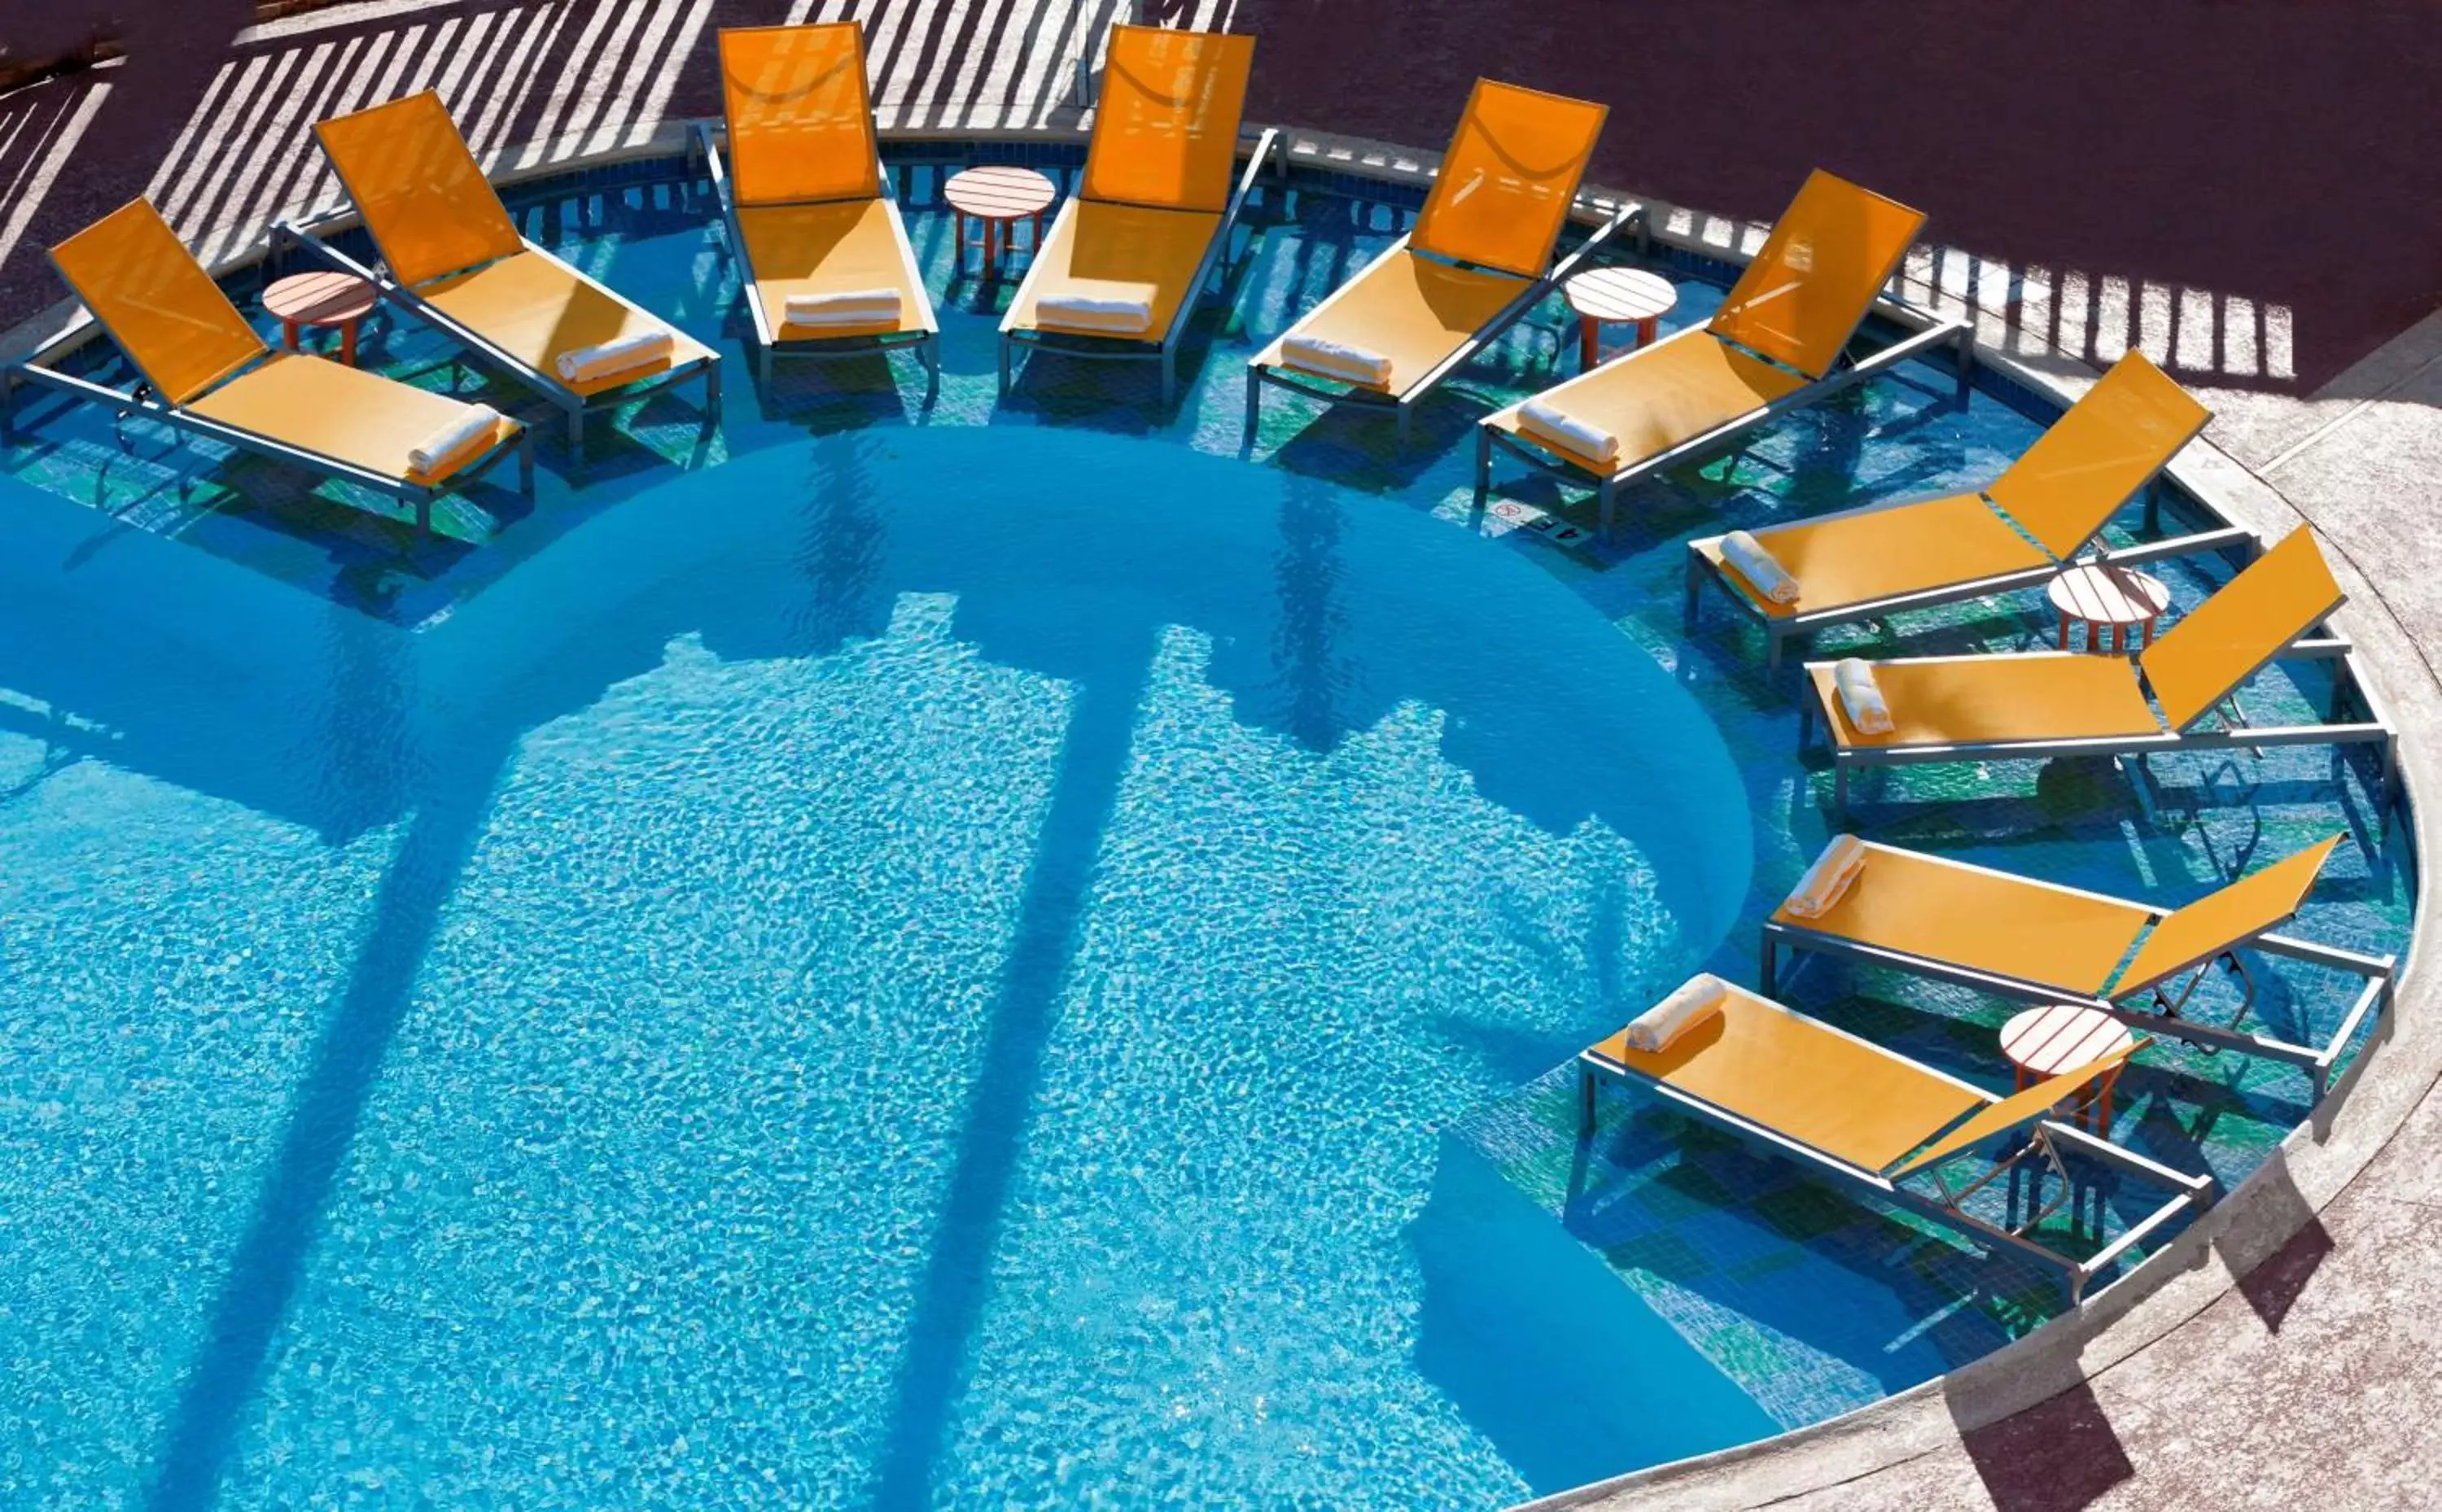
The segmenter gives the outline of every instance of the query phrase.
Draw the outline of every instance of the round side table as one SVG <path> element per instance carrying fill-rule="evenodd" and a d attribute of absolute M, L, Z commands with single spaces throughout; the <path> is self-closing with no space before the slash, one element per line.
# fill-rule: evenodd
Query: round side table
<path fill-rule="evenodd" d="M 319 271 L 282 278 L 266 287 L 262 298 L 264 310 L 282 322 L 283 349 L 297 352 L 300 327 L 337 328 L 341 332 L 341 361 L 350 366 L 355 365 L 358 327 L 377 304 L 377 292 L 373 282 L 350 274 L 333 271 Z"/>
<path fill-rule="evenodd" d="M 1032 221 L 1031 250 L 1041 246 L 1044 215 L 1056 196 L 1056 187 L 1048 176 L 1029 169 L 1008 166 L 987 166 L 963 170 L 952 175 L 943 186 L 944 196 L 956 213 L 956 232 L 959 271 L 963 271 L 969 217 L 976 218 L 982 225 L 982 274 L 988 279 L 997 279 L 1002 259 L 1011 249 L 1014 224 L 1021 219 Z"/>
<path fill-rule="evenodd" d="M 2071 626 L 2082 623 L 2087 628 L 2088 651 L 2111 651 L 2115 635 L 2119 652 L 2127 651 L 2130 629 L 2141 628 L 2142 644 L 2149 646 L 2157 622 L 2170 605 L 2170 591 L 2157 578 L 2133 569 L 2102 565 L 2071 567 L 2053 579 L 2048 589 L 2048 597 L 2061 618 L 2058 645 L 2061 650 L 2069 650 Z"/>
<path fill-rule="evenodd" d="M 1642 269 L 1604 267 L 1574 275 L 1564 282 L 1564 296 L 1580 321 L 1580 370 L 1593 368 L 1600 359 L 1600 327 L 1606 323 L 1633 323 L 1636 327 L 1636 345 L 1640 348 L 1654 339 L 1660 317 L 1676 306 L 1676 289 L 1669 281 Z"/>
<path fill-rule="evenodd" d="M 2134 1038 L 2126 1024 L 2098 1010 L 2075 1005 L 2054 1005 L 2025 1010 L 2008 1020 L 2000 1033 L 2000 1047 L 2014 1068 L 2016 1088 L 2022 1090 L 2049 1077 L 2071 1073 L 2133 1046 Z M 2105 1138 L 2111 1130 L 2113 1093 L 2122 1066 L 2115 1066 L 2083 1094 L 2077 1115 L 2079 1121 Z"/>

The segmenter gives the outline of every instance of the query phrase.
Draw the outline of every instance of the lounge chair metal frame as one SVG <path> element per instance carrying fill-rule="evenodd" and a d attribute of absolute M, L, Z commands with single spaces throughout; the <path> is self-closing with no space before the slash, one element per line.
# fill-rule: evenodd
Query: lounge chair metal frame
<path fill-rule="evenodd" d="M 336 476 L 412 507 L 419 538 L 429 537 L 431 507 L 438 497 L 463 488 L 514 452 L 519 462 L 520 492 L 531 498 L 534 486 L 533 431 L 520 425 L 514 439 L 499 442 L 438 484 L 420 485 L 206 417 L 167 403 L 141 378 L 128 391 L 60 371 L 51 363 L 106 331 L 90 317 L 69 328 L 19 363 L 0 369 L 0 439 L 14 438 L 15 389 L 21 382 L 67 393 L 111 410 L 119 448 L 127 450 L 127 441 L 118 423 L 132 415 L 147 418 L 173 430 L 198 436 L 233 448 Z"/>
<path fill-rule="evenodd" d="M 1970 1237 L 2057 1271 L 2069 1303 L 2081 1301 L 2086 1284 L 2165 1226 L 2212 1205 L 2213 1178 L 2181 1173 L 2071 1125 L 2046 1117 L 2025 1127 L 2027 1141 L 1993 1162 L 1990 1169 L 1957 1189 L 1942 1173 L 1951 1160 L 1894 1178 L 1850 1162 L 1589 1049 L 1580 1052 L 1581 1122 L 1590 1127 L 1595 1115 L 1597 1078 L 1606 1076 L 1659 1095 L 1683 1112 L 1769 1153 L 1792 1159 L 1831 1179 L 1851 1186 L 1885 1203 L 1955 1228 Z M 2081 1261 L 2029 1238 L 2027 1232 L 2055 1211 L 2070 1193 L 2064 1150 L 2171 1189 L 2174 1194 L 2092 1255 Z M 2054 1199 L 2014 1225 L 1998 1224 L 1965 1210 L 1965 1199 L 2031 1157 L 2039 1158 L 2063 1186 Z M 1922 1070 L 1974 1094 L 1988 1107 L 2001 1099 L 1969 1083 L 1911 1060 Z M 1862 1044 L 1872 1043 L 1812 1018 L 1814 1026 Z M 1931 1180 L 1930 1193 L 1905 1184 L 1918 1175 Z"/>
<path fill-rule="evenodd" d="M 701 375 L 706 388 L 702 410 L 707 432 L 719 425 L 722 400 L 720 356 L 717 350 L 674 364 L 663 372 L 585 396 L 551 373 L 524 362 L 379 269 L 342 252 L 327 239 L 331 233 L 358 227 L 362 220 L 354 209 L 340 209 L 309 222 L 282 219 L 271 228 L 270 244 L 274 256 L 299 251 L 331 267 L 367 281 L 382 296 L 440 331 L 484 364 L 512 380 L 535 389 L 565 416 L 570 453 L 581 461 L 584 452 L 586 417 L 594 410 L 614 408 Z M 622 305 L 630 303 L 610 287 L 563 262 L 574 278 Z M 546 258 L 552 255 L 522 237 L 525 249 Z"/>
<path fill-rule="evenodd" d="M 699 157 L 717 195 L 732 263 L 740 270 L 745 285 L 740 296 L 752 320 L 756 342 L 756 382 L 768 386 L 779 359 L 842 360 L 911 348 L 922 363 L 927 378 L 924 404 L 928 408 L 938 399 L 940 380 L 939 320 L 927 297 L 923 330 L 780 342 L 753 286 L 752 268 L 722 150 L 726 131 L 720 122 L 702 118 L 691 124 L 692 153 Z M 877 159 L 880 198 L 893 202 L 893 232 L 903 258 L 914 262 L 902 217 L 895 212 L 897 196 L 887 166 Z"/>
<path fill-rule="evenodd" d="M 2231 1049 L 2301 1066 L 2310 1075 L 2318 1102 L 2329 1088 L 2334 1067 L 2370 1014 L 2386 1019 L 2393 1001 L 2396 956 L 2369 955 L 2264 931 L 2221 944 L 2210 955 L 2156 979 L 2120 989 L 2123 994 L 2160 1006 L 2144 1007 L 1990 972 L 1853 939 L 1768 918 L 1762 927 L 1760 991 L 1771 995 L 1779 988 L 1779 951 L 1785 946 L 1795 955 L 1813 952 L 1901 971 L 2016 1001 L 2089 1007 L 2146 1031 L 2170 1035 L 2214 1050 Z M 2303 1045 L 2236 1028 L 2251 1005 L 2253 981 L 2237 963 L 2236 953 L 2247 948 L 2365 977 L 2367 981 L 2329 1039 L 2322 1045 Z M 2248 984 L 2247 999 L 2228 1025 L 2200 1023 L 2179 1012 L 2199 977 L 2225 960 Z M 2090 891 L 2018 877 L 2028 884 L 2115 905 L 2149 908 L 2158 923 L 2170 911 Z M 1923 858 L 1976 871 L 1989 870 L 1943 858 Z M 2190 975 L 2187 987 L 2172 998 L 2168 984 Z"/>
<path fill-rule="evenodd" d="M 1584 263 L 1623 230 L 1642 228 L 1647 209 L 1641 202 L 1623 202 L 1574 249 L 1523 289 L 1484 326 L 1401 393 L 1389 393 L 1353 385 L 1332 387 L 1336 380 L 1287 366 L 1248 362 L 1244 437 L 1250 445 L 1259 427 L 1263 389 L 1267 385 L 1329 404 L 1348 404 L 1394 412 L 1399 445 L 1409 441 L 1414 409 L 1572 276 Z M 1412 232 L 1403 235 L 1300 319 L 1301 322 L 1321 313 L 1370 277 L 1376 267 L 1408 252 Z M 1452 261 L 1451 265 L 1472 271 L 1503 272 L 1467 262 Z"/>
<path fill-rule="evenodd" d="M 1280 135 L 1277 128 L 1264 128 L 1239 178 L 1187 292 L 1158 341 L 1129 337 L 1014 327 L 1005 319 L 1000 328 L 997 352 L 998 393 L 1005 398 L 1012 389 L 1016 369 L 1016 350 L 1021 346 L 1090 361 L 1158 361 L 1161 403 L 1166 406 L 1175 401 L 1177 388 L 1176 352 L 1191 322 L 1205 301 L 1215 265 L 1223 260 L 1233 238 L 1242 209 L 1265 165 L 1277 151 Z M 1025 305 L 1031 292 L 1039 264 L 1030 264 L 1012 299 L 1011 311 Z M 1234 269 L 1235 258 L 1230 255 L 1228 265 Z"/>
<path fill-rule="evenodd" d="M 1478 425 L 1474 499 L 1479 511 L 1489 496 L 1496 446 L 1534 468 L 1563 481 L 1593 481 L 1597 492 L 1601 538 L 1611 538 L 1619 491 L 1644 479 L 1727 447 L 1741 437 L 1795 410 L 1802 409 L 1935 348 L 1949 344 L 1957 352 L 1958 388 L 1963 395 L 1972 380 L 1974 326 L 1963 318 L 1920 312 L 1885 294 L 1868 310 L 1913 329 L 1911 334 L 1861 358 L 1848 359 L 1846 352 L 1856 343 L 1854 333 L 1844 346 L 1843 364 L 1751 411 L 1605 476 L 1593 475 L 1577 464 L 1486 422 Z M 1689 326 L 1646 348 L 1613 360 L 1625 361 L 1672 341 L 1719 337 L 1703 326 Z"/>
<path fill-rule="evenodd" d="M 1834 772 L 1833 813 L 1846 814 L 1851 774 L 1864 768 L 1998 760 L 2036 760 L 2074 756 L 2134 757 L 2141 774 L 2151 779 L 2144 758 L 2157 752 L 2230 750 L 2318 745 L 2375 744 L 2379 747 L 2373 795 L 2378 811 L 2387 809 L 2396 788 L 2397 735 L 2370 687 L 2356 673 L 2351 642 L 2325 627 L 2324 634 L 2297 639 L 2255 663 L 2230 693 L 2180 729 L 2153 734 L 2008 741 L 1966 741 L 1936 745 L 1844 747 L 1831 735 L 1832 725 L 1813 675 L 1836 664 L 1813 661 L 1802 665 L 1808 686 L 1799 699 L 1798 748 L 1802 756 L 1810 748 L 1819 715 Z M 2245 682 L 2282 659 L 2340 660 L 2350 675 L 2335 679 L 2330 723 L 2261 727 L 2249 724 L 2236 691 Z M 1994 655 L 2072 655 L 2087 653 L 2048 651 L 1894 659 L 1877 665 L 1982 662 Z M 2367 708 L 2368 720 L 2342 723 L 2342 701 L 2352 694 Z M 2218 716 L 2222 729 L 2196 729 L 2202 720 Z"/>
<path fill-rule="evenodd" d="M 1831 626 L 1883 619 L 1889 615 L 2045 585 L 2070 568 L 2083 565 L 2128 566 L 2256 544 L 2253 534 L 2238 527 L 2226 526 L 2117 549 L 2097 550 L 2071 560 L 1782 616 L 1771 615 L 1732 584 L 1724 571 L 1700 549 L 1719 538 L 1689 542 L 1686 574 L 1684 623 L 1692 631 L 1699 622 L 1702 590 L 1709 580 L 1736 609 L 1759 624 L 1768 639 L 1767 670 L 1778 671 L 1786 644 Z M 1908 507 L 1926 501 L 1912 499 L 1886 501 L 1808 520 L 1813 523 Z M 2144 489 L 2146 529 L 2160 530 L 2160 483 L 2153 481 Z"/>

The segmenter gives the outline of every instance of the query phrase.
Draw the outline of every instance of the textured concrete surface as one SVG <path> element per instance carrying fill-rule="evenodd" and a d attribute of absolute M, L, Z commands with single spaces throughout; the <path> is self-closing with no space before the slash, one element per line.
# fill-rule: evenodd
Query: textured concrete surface
<path fill-rule="evenodd" d="M 2150 8 L 1801 7 L 1753 0 L 1665 12 L 1553 0 L 1522 19 L 1515 8 L 1347 0 L 1187 0 L 1150 8 L 1175 23 L 1230 23 L 1266 34 L 1255 114 L 1431 146 L 1443 137 L 1464 82 L 1481 70 L 1613 98 L 1619 110 L 1598 177 L 1747 216 L 1769 213 L 1814 160 L 1935 207 L 1945 247 L 1911 272 L 1991 322 L 1987 336 L 2028 359 L 2107 360 L 2132 342 L 2167 360 L 2217 406 L 2213 452 L 2181 465 L 2251 499 L 2247 521 L 2273 533 L 2303 514 L 2340 550 L 2378 680 L 2412 733 L 2442 721 L 2433 667 L 2442 628 L 2442 239 L 2403 234 L 2361 201 L 2429 203 L 2442 191 L 2442 163 L 2415 131 L 2442 72 L 2442 34 L 2426 5 L 2367 4 L 2347 10 L 2183 0 Z M 1793 1448 L 1621 1490 L 1615 1505 L 2003 1508 L 2432 1505 L 2431 1468 L 2442 1456 L 2442 1358 L 2426 1342 L 2442 1284 L 2436 1044 L 2417 994 L 2340 1120 L 2202 1242 L 2196 1266 L 2088 1336 L 2016 1352 L 1917 1401 L 1893 1401 Z M 121 0 L 43 11 L 60 28 L 107 8 L 128 17 L 125 63 L 0 99 L 0 325 L 31 317 L 58 294 L 37 249 L 134 193 L 152 192 L 189 237 L 226 256 L 269 214 L 328 202 L 334 191 L 302 137 L 311 118 L 432 83 L 499 162 L 529 166 L 646 141 L 668 120 L 712 108 L 711 27 L 854 13 L 868 20 L 884 123 L 903 131 L 1073 127 L 1066 93 L 1077 44 L 1121 11 L 1119 1 L 848 4 L 847 0 L 377 0 L 257 29 L 223 0 Z M 2442 792 L 2431 741 L 2413 738 L 2410 763 L 2423 792 Z"/>

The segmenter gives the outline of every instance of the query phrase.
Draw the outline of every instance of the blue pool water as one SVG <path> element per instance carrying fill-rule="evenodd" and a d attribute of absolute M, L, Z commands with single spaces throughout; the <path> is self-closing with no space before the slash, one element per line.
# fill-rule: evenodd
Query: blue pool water
<path fill-rule="evenodd" d="M 1525 515 L 1473 512 L 1462 443 L 1487 401 L 1544 381 L 1575 336 L 1552 310 L 1502 343 L 1398 451 L 1384 426 L 1277 401 L 1241 455 L 1239 362 L 1402 227 L 1395 209 L 1308 193 L 1261 207 L 1244 275 L 1194 350 L 1187 401 L 1163 411 L 1145 374 L 1038 358 L 1006 400 L 992 381 L 993 289 L 953 273 L 946 216 L 912 224 L 945 315 L 946 380 L 929 413 L 879 359 L 733 391 L 716 437 L 680 396 L 631 409 L 581 474 L 548 450 L 538 500 L 482 494 L 428 547 L 286 473 L 39 403 L 0 477 L 0 1503 L 63 1506 L 1494 1504 L 1821 1419 L 1971 1359 L 2050 1316 L 2048 1288 L 1625 1100 L 1581 1139 L 1561 1066 L 1694 966 L 1750 976 L 1757 920 L 1830 833 L 1822 776 L 1795 756 L 1793 702 L 1727 615 L 1680 623 L 1686 536 L 1989 478 L 2038 428 L 2007 406 L 1912 370 L 1779 426 L 1740 455 L 1631 493 L 1613 547 L 1553 528 L 1573 507 L 1542 485 L 1503 483 Z M 2360 948 L 2398 949 L 2414 885 L 2357 773 L 2297 751 L 2157 764 L 2152 790 L 2077 766 L 1908 775 L 1860 803 L 1868 833 L 2087 886 L 2175 900 L 2336 827 L 2353 834 L 2299 932 Z M 737 355 L 734 287 L 697 193 L 665 183 L 587 197 L 530 191 L 526 229 Z M 2235 1182 L 2305 1114 L 2303 1077 L 2163 1048 L 2125 1080 L 2123 1135 L 2154 1156 Z M 1804 1006 L 1992 1085 L 1996 1005 L 1945 990 L 1816 973 Z M 1917 651 L 2018 644 L 2042 625 L 2021 606 L 1969 606 L 1856 641 Z M 2262 1011 L 2285 1031 L 2330 1022 L 2346 994 L 2275 972 Z M 394 371 L 439 384 L 431 342 L 399 329 L 368 348 Z M 2226 568 L 2168 569 L 2191 604 Z M 2268 678 L 2261 709 L 2319 696 Z M 1688 282 L 1681 319 L 1719 297 Z"/>

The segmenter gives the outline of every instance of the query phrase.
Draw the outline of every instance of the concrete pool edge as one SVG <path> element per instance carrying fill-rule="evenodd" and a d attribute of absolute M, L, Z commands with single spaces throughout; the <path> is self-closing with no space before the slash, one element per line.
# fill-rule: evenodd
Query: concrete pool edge
<path fill-rule="evenodd" d="M 1619 1499 L 1642 1506 L 1746 1506 L 1832 1486 L 1958 1443 L 1962 1434 L 2046 1400 L 2161 1339 L 2234 1287 L 2241 1277 L 2306 1226 L 2389 1143 L 2442 1067 L 2442 1047 L 2417 945 L 2435 904 L 2421 897 L 2384 1043 L 2370 1044 L 2307 1124 L 2290 1133 L 2270 1161 L 2170 1247 L 2075 1312 L 1959 1371 L 1827 1422 L 1704 1457 L 1660 1466 L 1525 1503 L 1535 1507 L 1580 1506 Z M 2402 735 L 2442 719 L 2442 691 L 2403 628 L 2378 597 L 2360 593 L 2340 619 L 2357 644 L 2360 669 L 2382 694 Z M 2172 469 L 2173 477 L 2209 509 L 2233 523 L 2274 536 L 2306 517 L 2275 489 L 2209 443 L 2196 442 Z M 1398 185 L 1426 183 L 1435 155 L 1291 128 L 1290 165 Z M 621 161 L 684 156 L 685 125 L 661 125 L 647 138 L 601 152 L 558 154 L 574 139 L 506 145 L 492 159 L 530 159 L 496 176 L 503 184 L 545 179 Z M 1653 240 L 1712 258 L 1738 258 L 1752 248 L 1759 228 L 1690 211 L 1686 230 L 1671 229 L 1671 207 L 1645 200 L 1654 213 Z M 2016 356 L 1979 342 L 1976 359 L 2031 390 L 2066 402 L 2093 373 L 2071 362 Z M 1082 143 L 1080 121 L 975 131 L 884 128 L 889 141 Z M 0 359 L 12 359 L 72 323 L 77 309 L 65 301 L 0 334 Z M 2403 738 L 2399 779 L 2407 796 L 2442 788 L 2442 747 Z M 240 267 L 263 256 L 261 225 L 251 226 L 215 272 Z M 2408 801 L 2408 844 L 2415 859 L 2432 852 L 2428 815 Z M 2374 580 L 2351 558 L 2338 564 L 2347 586 Z"/>

